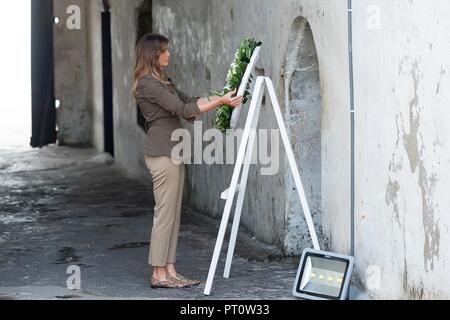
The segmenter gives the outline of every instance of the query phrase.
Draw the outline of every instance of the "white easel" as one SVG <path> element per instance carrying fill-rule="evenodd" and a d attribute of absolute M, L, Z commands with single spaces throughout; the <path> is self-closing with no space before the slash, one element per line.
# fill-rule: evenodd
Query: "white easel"
<path fill-rule="evenodd" d="M 263 84 L 267 86 L 268 92 L 278 125 L 296 187 L 301 203 L 314 248 L 320 250 L 319 244 L 298 169 L 287 133 L 280 107 L 271 79 L 267 77 L 259 76 L 256 81 L 239 149 L 229 188 L 221 193 L 221 198 L 226 200 L 221 222 L 209 271 L 204 291 L 205 296 L 211 294 L 210 293 L 226 230 L 235 193 L 239 192 L 236 205 L 223 277 L 228 279 L 230 272 L 231 266 L 237 235 L 248 176 L 251 156 L 252 154 L 255 136 L 264 89 Z M 238 91 L 238 95 L 242 95 L 259 53 L 259 46 L 255 51 L 245 73 L 240 87 Z M 241 178 L 238 185 L 238 181 L 242 166 L 244 165 Z"/>

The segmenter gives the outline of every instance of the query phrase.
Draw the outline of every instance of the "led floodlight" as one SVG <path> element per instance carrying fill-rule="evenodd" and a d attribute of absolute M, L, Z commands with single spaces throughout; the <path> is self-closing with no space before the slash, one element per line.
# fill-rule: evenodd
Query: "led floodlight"
<path fill-rule="evenodd" d="M 308 248 L 303 251 L 292 293 L 295 296 L 306 299 L 323 300 L 346 300 L 354 261 L 353 257 Z"/>

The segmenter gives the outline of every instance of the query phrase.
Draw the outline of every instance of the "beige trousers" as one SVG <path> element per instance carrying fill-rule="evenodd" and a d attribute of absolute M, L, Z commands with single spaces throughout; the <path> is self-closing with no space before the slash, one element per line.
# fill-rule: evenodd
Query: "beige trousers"
<path fill-rule="evenodd" d="M 185 170 L 183 162 L 174 160 L 167 156 L 151 156 L 145 155 L 145 159 L 146 165 L 152 177 L 155 202 L 153 225 L 151 233 L 149 256 L 148 262 L 153 266 L 164 266 L 169 263 L 175 263 L 176 259 L 176 253 L 181 214 L 181 207 Z"/>

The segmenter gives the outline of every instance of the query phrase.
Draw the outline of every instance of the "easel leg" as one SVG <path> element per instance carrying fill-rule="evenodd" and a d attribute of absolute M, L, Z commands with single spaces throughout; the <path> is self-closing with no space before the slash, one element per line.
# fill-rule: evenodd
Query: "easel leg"
<path fill-rule="evenodd" d="M 239 149 L 236 162 L 233 173 L 227 198 L 225 205 L 217 239 L 205 287 L 204 294 L 209 295 L 211 290 L 212 284 L 220 254 L 231 209 L 232 204 L 234 199 L 234 195 L 236 191 L 238 179 L 240 174 L 244 159 L 246 146 L 247 147 L 251 125 L 255 116 L 255 112 L 260 106 L 256 104 L 256 99 L 252 99 L 250 105 L 247 119 L 245 125 L 242 140 Z M 264 82 L 264 77 L 257 77 L 254 92 L 258 97 Z"/>
<path fill-rule="evenodd" d="M 249 170 L 255 141 L 257 133 L 257 125 L 259 117 L 260 108 L 258 108 L 254 118 L 252 124 L 249 141 L 247 146 L 245 159 L 244 166 L 242 174 L 240 181 L 240 186 L 235 210 L 233 223 L 232 228 L 225 265 L 223 278 L 229 278 L 230 270 L 234 252 L 241 215 L 248 177 Z M 257 105 L 260 106 L 262 101 L 263 91 L 262 89 L 258 98 Z"/>
<path fill-rule="evenodd" d="M 238 160 L 235 166 L 233 173 L 232 179 L 229 190 L 223 213 L 218 235 L 216 242 L 212 259 L 207 279 L 205 286 L 204 294 L 209 296 L 212 284 L 220 254 L 223 243 L 231 209 L 232 204 L 234 199 L 234 195 L 237 185 L 237 181 L 242 165 L 242 160 L 240 161 Z M 248 136 L 242 139 L 241 143 L 241 147 L 245 146 L 248 141 Z M 238 151 L 241 152 L 241 150 Z"/>

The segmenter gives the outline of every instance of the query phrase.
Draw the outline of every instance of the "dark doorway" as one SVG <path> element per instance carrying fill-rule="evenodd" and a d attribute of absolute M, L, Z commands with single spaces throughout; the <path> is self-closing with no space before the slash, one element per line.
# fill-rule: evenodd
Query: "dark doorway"
<path fill-rule="evenodd" d="M 41 147 L 56 142 L 56 112 L 54 94 L 54 76 L 53 53 L 53 9 L 52 0 L 31 0 L 31 64 L 32 108 L 32 134 L 30 143 L 32 147 Z"/>
<path fill-rule="evenodd" d="M 114 146 L 113 123 L 113 109 L 112 65 L 111 40 L 111 13 L 109 11 L 101 13 L 102 25 L 102 53 L 103 85 L 103 97 L 104 105 L 103 109 L 104 115 L 104 144 L 105 152 L 107 152 L 114 156 Z"/>

